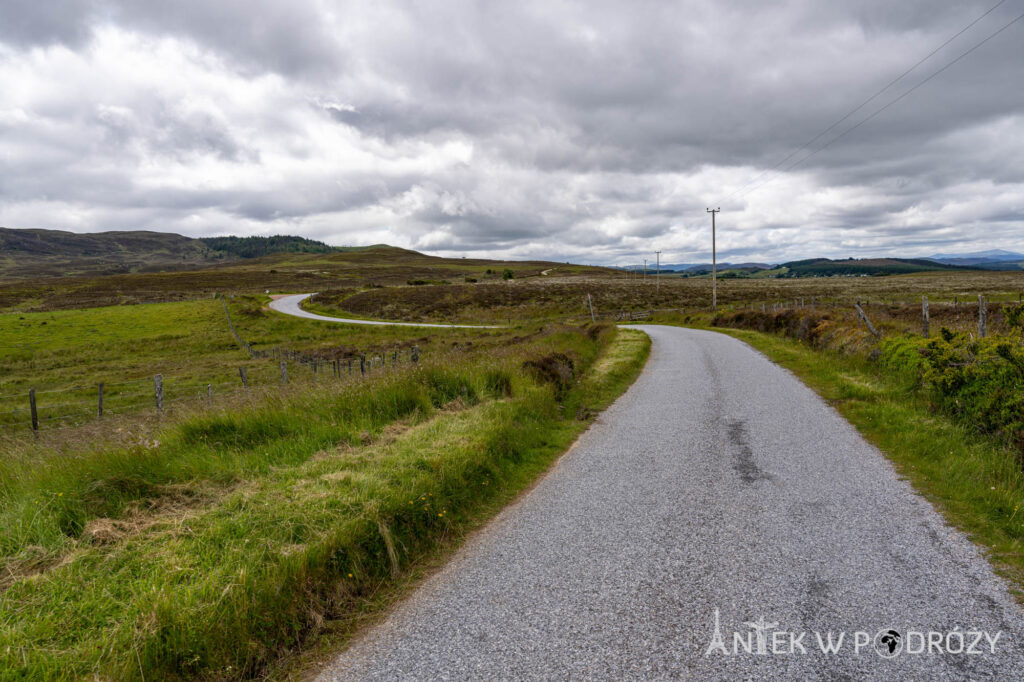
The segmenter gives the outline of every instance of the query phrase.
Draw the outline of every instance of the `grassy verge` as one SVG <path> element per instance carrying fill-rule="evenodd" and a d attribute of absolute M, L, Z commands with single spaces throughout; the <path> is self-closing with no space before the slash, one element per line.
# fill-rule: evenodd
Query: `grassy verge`
<path fill-rule="evenodd" d="M 755 331 L 713 328 L 717 331 L 743 340 L 780 365 L 786 367 L 829 402 L 869 440 L 885 453 L 900 472 L 955 526 L 984 548 L 995 569 L 1010 581 L 1018 600 L 1024 595 L 1024 480 L 1019 459 L 1010 447 L 976 433 L 947 416 L 933 412 L 908 379 L 893 375 L 863 357 L 810 348 L 794 340 Z"/>
<path fill-rule="evenodd" d="M 4 561 L 8 577 L 0 588 L 0 679 L 166 679 L 170 678 L 241 679 L 256 675 L 286 654 L 306 646 L 326 622 L 378 604 L 382 586 L 400 581 L 406 571 L 533 480 L 639 372 L 648 349 L 645 335 L 594 326 L 588 332 L 565 330 L 522 341 L 512 349 L 463 362 L 457 370 L 426 366 L 396 373 L 392 380 L 361 392 L 324 390 L 286 404 L 263 404 L 185 420 L 138 447 L 71 454 L 61 465 L 0 469 L 0 514 L 4 515 Z"/>

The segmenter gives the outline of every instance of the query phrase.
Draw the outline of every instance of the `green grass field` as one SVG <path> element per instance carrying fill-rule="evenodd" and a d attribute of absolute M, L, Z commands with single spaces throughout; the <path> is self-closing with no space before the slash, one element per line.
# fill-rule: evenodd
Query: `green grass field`
<path fill-rule="evenodd" d="M 262 399 L 152 427 L 129 444 L 109 438 L 78 444 L 73 458 L 30 442 L 5 453 L 0 463 L 0 510 L 4 575 L 0 596 L 0 679 L 163 679 L 189 677 L 240 679 L 254 676 L 284 655 L 311 644 L 324 622 L 380 602 L 379 590 L 452 536 L 481 521 L 480 513 L 524 487 L 585 428 L 594 415 L 628 385 L 641 367 L 649 345 L 644 335 L 597 327 L 547 329 L 497 351 L 493 348 L 459 356 L 458 370 L 448 369 L 454 358 L 437 356 L 415 367 L 396 368 L 382 380 L 361 385 L 331 384 Z M 551 383 L 565 372 L 529 371 L 522 362 L 531 358 L 538 368 L 572 361 L 571 383 Z"/>
<path fill-rule="evenodd" d="M 0 428 L 15 429 L 29 427 L 28 390 L 36 388 L 39 417 L 44 428 L 78 423 L 96 417 L 97 385 L 104 382 L 105 415 L 111 416 L 155 408 L 153 375 L 163 375 L 166 406 L 205 402 L 207 384 L 212 384 L 215 397 L 241 390 L 238 368 L 245 365 L 251 388 L 280 384 L 280 364 L 273 359 L 253 360 L 232 338 L 221 300 L 205 299 L 196 301 L 52 311 L 36 313 L 0 313 Z M 424 355 L 453 348 L 502 343 L 505 332 L 481 330 L 431 330 L 397 327 L 378 328 L 302 320 L 264 310 L 265 297 L 239 297 L 228 302 L 238 332 L 257 349 L 281 347 L 330 358 L 362 353 L 370 355 L 406 350 L 415 344 Z M 290 382 L 312 381 L 310 369 L 294 365 L 289 370 Z"/>
<path fill-rule="evenodd" d="M 199 271 L 11 282 L 0 290 L 0 490 L 0 679 L 143 678 L 239 679 L 281 670 L 298 653 L 315 647 L 321 632 L 347 638 L 362 615 L 387 606 L 405 581 L 533 480 L 635 376 L 649 348 L 646 336 L 590 323 L 588 293 L 597 315 L 654 309 L 653 323 L 709 325 L 711 281 L 700 278 L 635 279 L 607 270 L 544 263 L 516 264 L 513 280 L 502 280 L 504 264 L 369 249 L 336 254 L 287 254 Z M 906 376 L 889 376 L 870 358 L 879 345 L 855 318 L 851 303 L 859 299 L 886 338 L 902 337 L 918 328 L 921 294 L 932 300 L 933 327 L 969 332 L 976 323 L 976 294 L 989 296 L 991 332 L 1006 332 L 1000 302 L 1016 301 L 1024 287 L 1024 273 L 958 272 L 855 278 L 722 280 L 718 289 L 723 318 L 789 301 L 787 329 L 800 329 L 811 297 L 828 344 L 818 349 L 778 336 L 731 330 L 798 373 L 894 459 L 903 472 L 958 524 L 993 552 L 1001 571 L 1021 581 L 1022 484 L 1016 459 L 1003 441 L 938 413 Z M 421 362 L 374 368 L 369 375 L 314 376 L 308 367 L 289 365 L 289 386 L 281 386 L 278 361 L 250 358 L 231 335 L 222 300 L 211 294 L 222 292 L 238 333 L 257 350 L 283 347 L 326 360 L 420 349 Z M 307 306 L 325 314 L 417 321 L 509 324 L 502 329 L 429 329 L 349 325 L 292 318 L 266 310 L 266 292 L 323 292 Z M 42 427 L 35 437 L 28 428 L 27 391 L 36 388 Z M 166 410 L 158 418 L 153 402 L 153 374 L 164 378 Z M 96 390 L 105 383 L 106 418 L 95 420 Z M 570 360 L 575 380 L 564 385 L 559 378 Z M 243 392 L 237 369 L 247 367 L 250 388 Z M 206 404 L 206 384 L 213 385 L 213 405 Z"/>

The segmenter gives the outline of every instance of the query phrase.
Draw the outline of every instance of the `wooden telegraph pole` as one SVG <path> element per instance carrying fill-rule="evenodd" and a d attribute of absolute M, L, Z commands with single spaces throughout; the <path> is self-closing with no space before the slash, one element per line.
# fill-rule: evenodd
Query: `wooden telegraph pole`
<path fill-rule="evenodd" d="M 712 215 L 712 247 L 713 261 L 712 278 L 713 282 L 712 303 L 713 311 L 717 311 L 717 270 L 716 247 L 716 235 L 715 218 L 717 213 L 721 210 L 720 208 L 712 209 L 709 208 L 705 210 Z"/>
<path fill-rule="evenodd" d="M 660 255 L 661 251 L 656 251 L 657 260 L 656 273 L 656 293 L 660 292 Z"/>

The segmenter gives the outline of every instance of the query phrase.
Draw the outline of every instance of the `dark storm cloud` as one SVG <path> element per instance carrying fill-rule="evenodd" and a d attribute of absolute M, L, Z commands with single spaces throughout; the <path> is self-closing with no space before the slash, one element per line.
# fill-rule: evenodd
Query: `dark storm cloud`
<path fill-rule="evenodd" d="M 929 244 L 1013 248 L 1020 236 L 1024 170 L 1024 20 L 889 109 L 813 156 L 806 155 L 963 52 L 1023 10 L 1009 1 L 833 132 L 771 171 L 784 158 L 995 3 L 871 0 L 855 3 L 792 0 L 780 3 L 698 0 L 686 2 L 351 3 L 307 1 L 133 3 L 111 0 L 49 4 L 7 0 L 0 23 L 0 72 L 11 93 L 0 106 L 0 220 L 10 225 L 104 229 L 124 223 L 193 233 L 299 231 L 337 243 L 389 241 L 436 252 L 631 260 L 657 247 L 677 261 L 708 257 L 705 205 L 723 203 L 721 252 L 763 259 L 846 253 L 854 243 L 878 252 L 930 252 Z"/>
<path fill-rule="evenodd" d="M 36 0 L 4 0 L 0 5 L 0 41 L 20 47 L 30 47 L 39 45 L 62 44 L 74 47 L 80 46 L 89 36 L 91 31 L 89 23 L 94 9 L 92 2 L 77 0 L 54 0 L 47 2 L 40 2 Z"/>

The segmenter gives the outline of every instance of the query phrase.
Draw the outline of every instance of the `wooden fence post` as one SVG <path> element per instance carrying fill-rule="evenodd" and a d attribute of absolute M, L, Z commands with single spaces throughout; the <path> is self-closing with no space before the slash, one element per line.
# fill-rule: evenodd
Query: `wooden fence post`
<path fill-rule="evenodd" d="M 98 396 L 97 415 L 97 419 L 101 421 L 103 414 L 104 385 L 101 381 L 98 385 Z"/>
<path fill-rule="evenodd" d="M 986 300 L 983 295 L 978 295 L 978 332 L 979 338 L 983 338 L 986 336 L 987 326 L 987 309 Z"/>
<path fill-rule="evenodd" d="M 365 355 L 360 355 L 360 371 L 362 375 L 365 375 L 366 371 L 366 359 Z"/>
<path fill-rule="evenodd" d="M 212 406 L 212 385 L 207 383 L 206 390 L 207 405 L 210 409 Z"/>
<path fill-rule="evenodd" d="M 162 413 L 163 407 L 163 393 L 162 374 L 154 375 L 155 402 L 158 413 Z"/>
<path fill-rule="evenodd" d="M 247 389 L 247 368 L 244 366 L 239 366 L 239 373 L 244 389 Z"/>
<path fill-rule="evenodd" d="M 880 335 L 876 329 L 871 323 L 866 316 L 858 301 L 854 306 L 857 312 L 860 319 L 865 323 L 869 330 L 875 337 L 879 337 Z"/>
<path fill-rule="evenodd" d="M 929 338 L 930 329 L 929 306 L 927 296 L 922 296 L 922 313 L 923 335 L 924 338 Z"/>
<path fill-rule="evenodd" d="M 413 346 L 411 350 L 411 361 L 414 363 L 418 363 L 419 357 L 419 351 L 417 346 Z"/>
<path fill-rule="evenodd" d="M 288 381 L 287 372 L 287 364 L 284 360 L 280 363 L 280 367 L 281 385 L 287 385 Z"/>
<path fill-rule="evenodd" d="M 33 431 L 39 431 L 39 424 L 38 420 L 36 398 L 35 393 L 35 389 L 31 388 L 29 392 L 29 397 L 31 417 L 32 427 Z"/>

